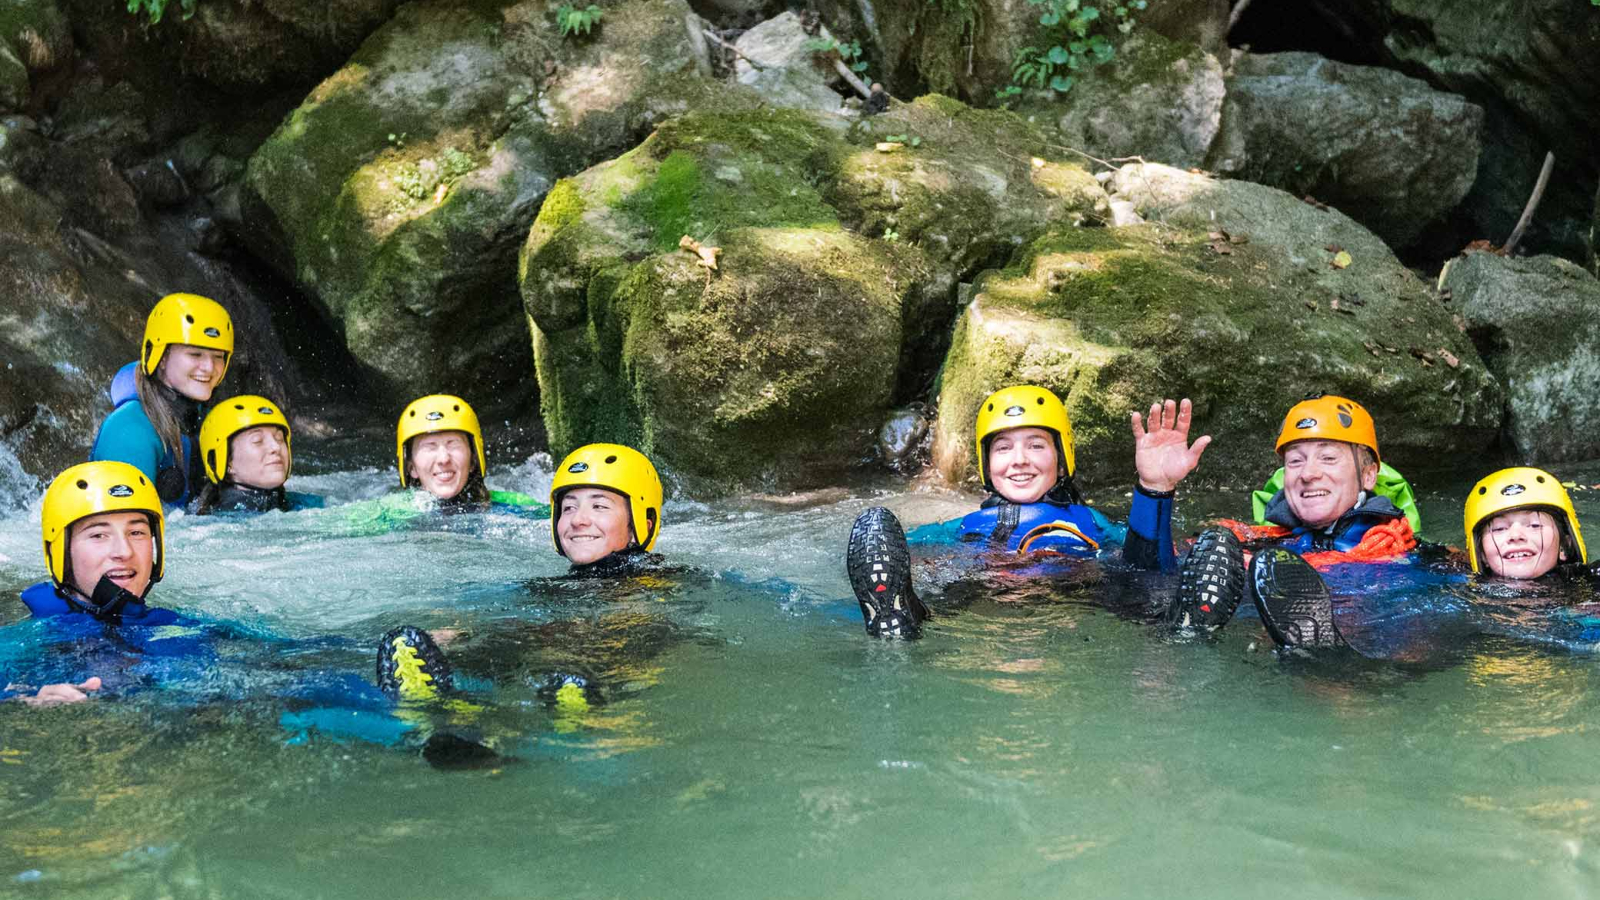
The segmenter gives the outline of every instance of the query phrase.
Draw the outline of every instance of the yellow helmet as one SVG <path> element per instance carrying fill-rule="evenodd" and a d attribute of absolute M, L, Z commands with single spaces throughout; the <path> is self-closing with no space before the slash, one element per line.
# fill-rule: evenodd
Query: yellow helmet
<path fill-rule="evenodd" d="M 234 333 L 231 318 L 225 308 L 215 301 L 195 294 L 175 293 L 163 297 L 152 309 L 147 319 L 142 350 L 142 367 L 146 375 L 154 375 L 168 345 L 183 344 L 223 351 L 225 355 L 221 377 L 225 375 L 234 350 Z"/>
<path fill-rule="evenodd" d="M 66 588 L 68 529 L 76 522 L 93 515 L 112 512 L 143 512 L 149 517 L 154 534 L 156 554 L 150 584 L 160 581 L 164 573 L 164 519 L 161 500 L 154 486 L 139 469 L 126 463 L 111 461 L 95 461 L 70 467 L 57 476 L 46 491 L 41 512 L 41 529 L 44 554 L 53 580 L 58 588 Z"/>
<path fill-rule="evenodd" d="M 291 429 L 285 416 L 271 400 L 257 395 L 241 395 L 219 403 L 209 412 L 202 424 L 199 434 L 199 445 L 206 473 L 212 482 L 220 484 L 226 477 L 231 438 L 237 433 L 260 425 L 275 425 L 283 430 L 286 447 L 291 451 L 286 464 L 286 477 L 292 465 Z"/>
<path fill-rule="evenodd" d="M 990 491 L 994 490 L 988 469 L 987 444 L 990 438 L 1002 431 L 1023 427 L 1037 427 L 1051 432 L 1056 436 L 1058 456 L 1069 478 L 1075 473 L 1075 455 L 1071 425 L 1064 405 L 1054 393 L 1043 387 L 1023 385 L 1004 388 L 990 395 L 979 408 L 975 430 L 979 472 L 983 486 Z"/>
<path fill-rule="evenodd" d="M 480 424 L 475 412 L 466 401 L 454 395 L 437 394 L 422 397 L 409 404 L 401 414 L 397 428 L 397 459 L 402 487 L 409 486 L 407 447 L 409 440 L 420 435 L 451 431 L 459 431 L 468 434 L 475 450 L 479 477 L 486 476 L 486 457 Z"/>
<path fill-rule="evenodd" d="M 658 473 L 648 458 L 638 451 L 624 445 L 597 443 L 581 447 L 566 456 L 555 471 L 550 493 L 552 539 L 558 552 L 565 556 L 557 534 L 561 497 L 566 491 L 581 487 L 603 488 L 624 496 L 629 504 L 635 540 L 647 551 L 653 548 L 661 527 L 661 510 L 664 492 Z"/>
<path fill-rule="evenodd" d="M 1513 467 L 1500 470 L 1480 480 L 1470 492 L 1464 507 L 1464 527 L 1470 565 L 1476 574 L 1482 571 L 1477 530 L 1493 516 L 1514 510 L 1532 508 L 1547 511 L 1556 517 L 1578 558 L 1578 562 L 1587 564 L 1587 555 L 1576 513 L 1567 491 L 1556 476 L 1541 469 L 1530 467 Z"/>
<path fill-rule="evenodd" d="M 1294 405 L 1285 416 L 1274 450 L 1281 456 L 1286 445 L 1299 440 L 1333 440 L 1364 446 L 1372 450 L 1375 458 L 1381 462 L 1373 417 L 1358 403 L 1342 396 L 1330 395 L 1317 395 Z"/>

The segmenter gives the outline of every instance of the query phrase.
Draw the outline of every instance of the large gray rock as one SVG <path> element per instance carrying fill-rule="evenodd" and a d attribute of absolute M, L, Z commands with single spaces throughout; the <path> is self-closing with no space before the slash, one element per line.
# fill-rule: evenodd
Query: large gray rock
<path fill-rule="evenodd" d="M 1509 258 L 1487 253 L 1471 253 L 1449 262 L 1440 276 L 1440 286 L 1450 291 L 1488 365 L 1506 387 L 1509 413 L 1506 432 L 1516 458 L 1528 462 L 1589 459 L 1600 455 L 1600 301 L 1600 281 L 1579 266 L 1558 257 Z"/>
<path fill-rule="evenodd" d="M 1065 141 L 1071 146 L 1105 159 L 1138 156 L 1185 168 L 1200 166 L 1220 128 L 1226 91 L 1221 63 L 1213 56 L 1192 45 L 1180 44 L 1143 31 L 1120 48 L 1117 59 L 1080 80 L 1053 109 L 1065 108 L 1055 122 Z M 1036 115 L 1048 114 L 1052 107 L 1028 106 Z"/>
<path fill-rule="evenodd" d="M 1335 62 L 1313 54 L 1296 52 L 1265 55 L 1245 54 L 1235 61 L 1229 82 L 1221 132 L 1205 167 L 1230 176 L 1282 188 L 1298 196 L 1311 195 L 1342 210 L 1397 247 L 1410 246 L 1428 225 L 1456 206 L 1475 181 L 1478 162 L 1483 111 L 1460 96 L 1434 90 L 1425 83 L 1390 70 Z"/>
<path fill-rule="evenodd" d="M 832 35 L 823 27 L 814 37 L 805 31 L 799 15 L 791 10 L 755 26 L 739 37 L 735 45 L 744 56 L 735 60 L 736 80 L 758 91 L 771 105 L 784 108 L 813 109 L 830 112 L 838 111 L 844 98 L 828 85 L 837 75 L 805 44 L 814 39 L 831 39 Z"/>
<path fill-rule="evenodd" d="M 1123 167 L 1111 183 L 1150 223 L 1127 227 L 1051 231 L 1022 250 L 1008 268 L 986 274 L 974 284 L 974 299 L 961 315 L 943 371 L 933 462 L 957 483 L 973 476 L 972 426 L 978 405 L 989 392 L 1010 383 L 1044 384 L 1065 399 L 1073 419 L 1078 462 L 1087 480 L 1125 485 L 1133 469 L 1128 414 L 1161 397 L 1192 397 L 1199 432 L 1215 435 L 1201 477 L 1233 483 L 1266 476 L 1275 464 L 1272 445 L 1284 411 L 1310 391 L 1341 393 L 1357 399 L 1374 412 L 1385 457 L 1401 468 L 1484 456 L 1498 429 L 1504 395 L 1435 292 L 1401 265 L 1378 238 L 1338 211 L 1318 209 L 1274 188 L 1204 176 L 1154 164 Z"/>
<path fill-rule="evenodd" d="M 534 387 L 515 275 L 517 250 L 551 183 L 632 145 L 657 122 L 711 98 L 730 106 L 752 102 L 742 90 L 715 86 L 701 75 L 707 64 L 694 35 L 702 25 L 681 0 L 637 0 L 610 6 L 591 40 L 560 39 L 543 3 L 529 0 L 500 8 L 467 2 L 410 3 L 361 47 L 348 65 L 319 85 L 250 159 L 247 180 L 279 231 L 278 265 L 312 294 L 335 323 L 373 386 L 396 407 L 418 394 L 447 389 L 467 394 L 492 411 L 528 404 Z"/>

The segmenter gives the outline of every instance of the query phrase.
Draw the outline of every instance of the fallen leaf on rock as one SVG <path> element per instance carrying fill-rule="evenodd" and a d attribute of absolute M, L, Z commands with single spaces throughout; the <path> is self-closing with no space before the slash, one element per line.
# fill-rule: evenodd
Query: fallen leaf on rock
<path fill-rule="evenodd" d="M 1460 364 L 1459 358 L 1445 348 L 1440 348 L 1437 352 L 1439 357 L 1451 368 L 1457 368 Z"/>
<path fill-rule="evenodd" d="M 1220 255 L 1231 255 L 1233 251 L 1230 245 L 1226 242 L 1222 240 L 1212 240 L 1208 246 L 1214 252 Z"/>
<path fill-rule="evenodd" d="M 1353 259 L 1347 251 L 1340 250 L 1336 254 L 1330 264 L 1333 268 L 1340 269 L 1344 269 L 1352 265 Z"/>
<path fill-rule="evenodd" d="M 1370 355 L 1376 357 L 1380 356 L 1380 349 L 1377 345 L 1370 341 L 1364 341 L 1363 345 Z"/>
<path fill-rule="evenodd" d="M 875 143 L 876 151 L 883 153 L 891 153 L 896 152 L 904 148 L 905 144 L 897 141 L 884 141 Z"/>
<path fill-rule="evenodd" d="M 1410 348 L 1409 351 L 1411 355 L 1421 361 L 1425 367 L 1431 367 L 1434 362 L 1434 355 L 1420 348 Z"/>
<path fill-rule="evenodd" d="M 1464 247 L 1460 253 L 1465 254 L 1471 252 L 1485 252 L 1503 255 L 1503 251 L 1487 239 L 1479 239 L 1471 242 Z"/>
<path fill-rule="evenodd" d="M 1302 302 L 1308 309 L 1314 311 L 1318 309 L 1318 302 L 1312 299 L 1307 299 Z"/>
<path fill-rule="evenodd" d="M 1465 319 L 1460 313 L 1452 315 L 1452 320 L 1460 333 L 1466 333 L 1467 329 L 1467 324 Z"/>
<path fill-rule="evenodd" d="M 1335 243 L 1326 245 L 1325 250 L 1331 253 L 1337 253 L 1341 252 L 1345 249 L 1340 245 Z"/>
<path fill-rule="evenodd" d="M 688 235 L 683 235 L 680 239 L 680 248 L 697 255 L 697 264 L 711 270 L 718 270 L 718 259 L 723 249 L 719 247 L 705 246 Z"/>
<path fill-rule="evenodd" d="M 1347 315 L 1354 315 L 1355 311 L 1347 307 L 1341 305 L 1339 299 L 1335 298 L 1330 301 L 1330 308 L 1335 311 L 1343 313 Z"/>
<path fill-rule="evenodd" d="M 1317 200 L 1309 194 L 1302 198 L 1304 202 L 1322 211 L 1326 211 L 1330 208 L 1325 204 Z"/>

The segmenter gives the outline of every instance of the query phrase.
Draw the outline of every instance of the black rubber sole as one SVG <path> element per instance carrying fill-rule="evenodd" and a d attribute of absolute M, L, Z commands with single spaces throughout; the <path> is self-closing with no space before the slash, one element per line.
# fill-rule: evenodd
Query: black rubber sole
<path fill-rule="evenodd" d="M 1220 629 L 1231 619 L 1243 598 L 1245 589 L 1245 571 L 1242 546 L 1232 531 L 1218 528 L 1205 531 L 1198 538 L 1181 567 L 1177 594 L 1168 609 L 1167 622 L 1174 629 L 1214 632 Z"/>
<path fill-rule="evenodd" d="M 384 634 L 379 640 L 376 673 L 378 687 L 394 699 L 409 701 L 435 700 L 453 688 L 452 670 L 442 651 L 426 632 L 412 626 L 400 626 Z"/>
<path fill-rule="evenodd" d="M 1249 583 L 1253 601 L 1270 636 L 1280 647 L 1323 648 L 1345 646 L 1333 623 L 1331 596 L 1326 584 L 1312 566 L 1296 553 L 1282 548 L 1270 548 L 1258 552 L 1252 561 Z"/>
<path fill-rule="evenodd" d="M 867 633 L 873 636 L 894 636 L 913 638 L 920 635 L 920 624 L 929 614 L 916 595 L 911 583 L 910 556 L 902 526 L 888 508 L 876 507 L 864 511 L 855 521 L 849 539 L 846 566 L 852 589 L 860 605 Z"/>

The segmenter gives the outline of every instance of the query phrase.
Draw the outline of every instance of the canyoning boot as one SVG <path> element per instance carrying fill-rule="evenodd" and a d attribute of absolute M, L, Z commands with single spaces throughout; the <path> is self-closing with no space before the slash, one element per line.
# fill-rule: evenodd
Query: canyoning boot
<path fill-rule="evenodd" d="M 901 524 L 887 508 L 875 507 L 862 513 L 853 524 L 847 551 L 847 572 L 854 594 L 860 605 L 867 633 L 873 636 L 914 638 L 920 635 L 920 624 L 930 613 L 916 595 L 911 582 L 909 551 Z"/>
<path fill-rule="evenodd" d="M 411 626 L 400 626 L 386 633 L 379 641 L 377 663 L 377 683 L 379 688 L 396 700 L 410 702 L 423 702 L 437 700 L 452 687 L 452 671 L 442 651 L 426 632 Z"/>
<path fill-rule="evenodd" d="M 1167 612 L 1166 621 L 1175 630 L 1198 630 L 1209 633 L 1219 630 L 1231 619 L 1244 595 L 1246 575 L 1241 544 L 1233 532 L 1224 528 L 1208 529 L 1200 535 L 1182 565 L 1177 592 Z"/>
<path fill-rule="evenodd" d="M 1280 647 L 1301 648 L 1326 648 L 1347 646 L 1334 626 L 1330 592 L 1322 578 L 1311 565 L 1295 552 L 1280 548 L 1270 548 L 1256 553 L 1250 569 L 1249 588 L 1253 601 L 1270 636 Z"/>

